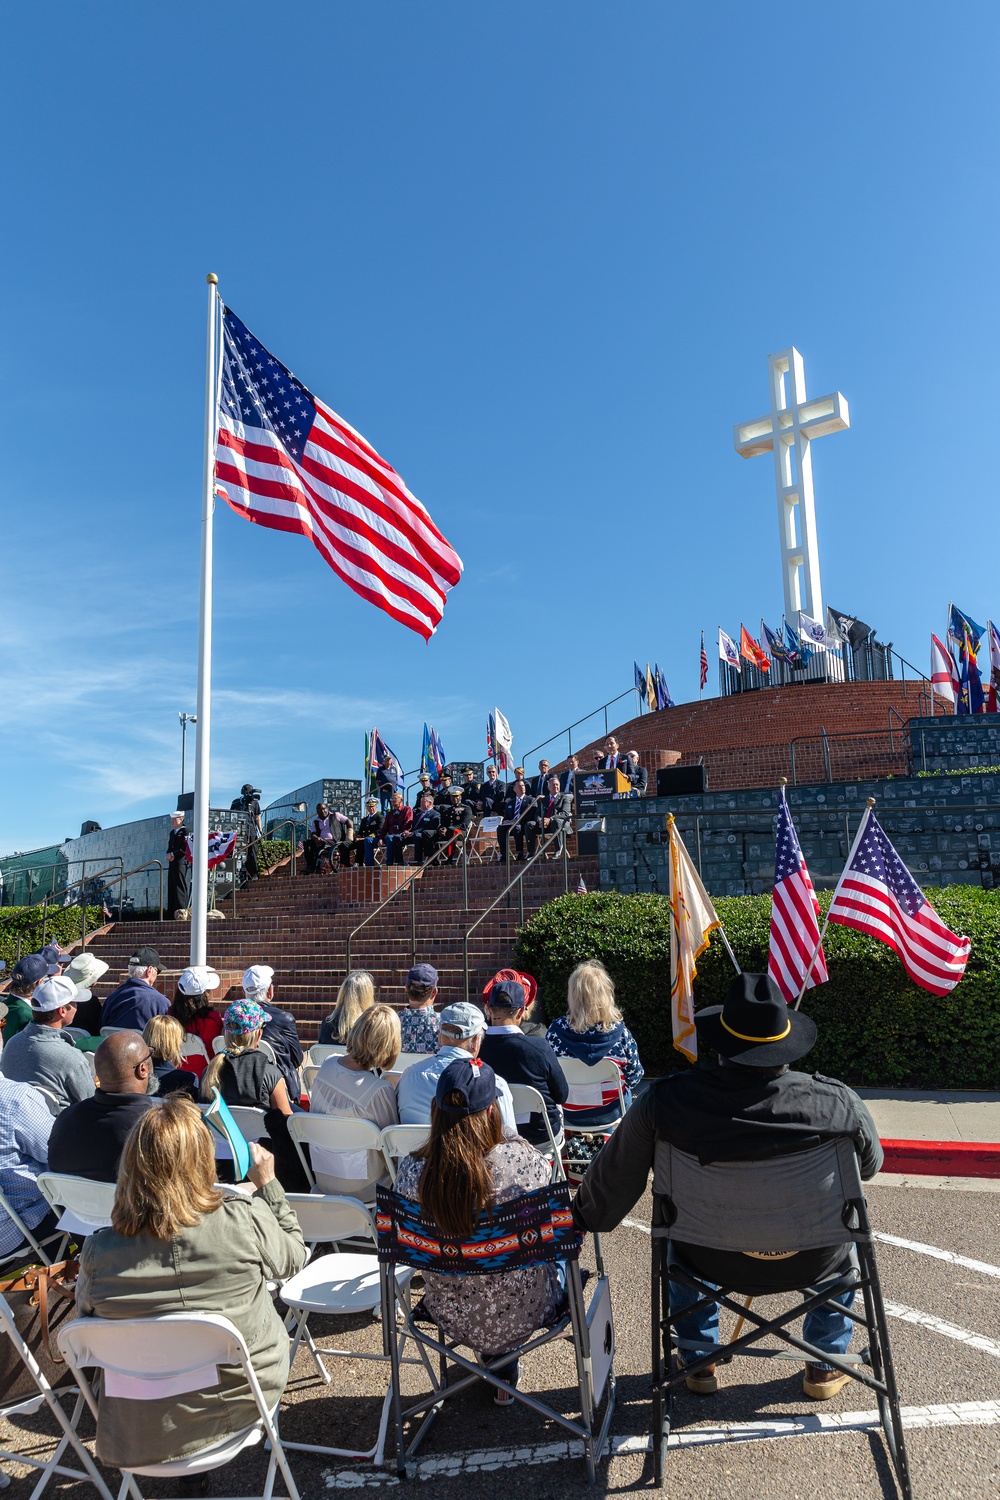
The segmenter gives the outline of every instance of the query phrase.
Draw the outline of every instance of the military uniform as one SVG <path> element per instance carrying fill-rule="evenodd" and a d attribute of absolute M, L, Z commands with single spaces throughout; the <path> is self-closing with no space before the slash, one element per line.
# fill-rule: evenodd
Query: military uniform
<path fill-rule="evenodd" d="M 186 909 L 190 904 L 191 866 L 186 857 L 187 841 L 190 832 L 183 822 L 179 828 L 171 828 L 168 840 L 167 854 L 173 858 L 168 864 L 166 917 L 171 920 L 178 909 Z"/>

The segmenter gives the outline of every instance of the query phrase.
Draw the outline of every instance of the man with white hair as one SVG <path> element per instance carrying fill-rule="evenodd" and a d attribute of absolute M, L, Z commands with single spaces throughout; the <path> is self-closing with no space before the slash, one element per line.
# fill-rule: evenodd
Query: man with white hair
<path fill-rule="evenodd" d="M 483 1013 L 478 1006 L 465 1002 L 458 1002 L 442 1009 L 439 1018 L 439 1045 L 437 1053 L 421 1063 L 415 1063 L 403 1071 L 397 1085 L 397 1097 L 400 1121 L 404 1124 L 429 1124 L 438 1081 L 441 1075 L 451 1062 L 464 1058 L 478 1058 L 487 1023 Z M 497 1074 L 497 1102 L 500 1108 L 506 1135 L 514 1139 L 519 1133 L 515 1120 L 512 1095 L 508 1084 Z"/>
<path fill-rule="evenodd" d="M 128 978 L 106 997 L 101 1014 L 101 1027 L 111 1026 L 142 1032 L 145 1026 L 154 1016 L 166 1014 L 170 1003 L 166 996 L 154 987 L 157 977 L 164 967 L 158 952 L 150 946 L 142 946 L 131 955 L 128 965 Z"/>
<path fill-rule="evenodd" d="M 297 1071 L 303 1060 L 304 1054 L 294 1017 L 274 1004 L 273 968 L 263 963 L 249 966 L 244 973 L 242 982 L 244 995 L 261 1006 L 269 1018 L 262 1031 L 262 1039 L 269 1043 L 275 1055 L 275 1061 L 285 1081 L 290 1101 L 295 1109 L 301 1094 L 301 1082 Z"/>
<path fill-rule="evenodd" d="M 57 1115 L 71 1103 L 91 1097 L 96 1090 L 89 1060 L 75 1047 L 73 1038 L 62 1029 L 72 1025 L 75 1017 L 77 986 L 62 974 L 44 979 L 35 989 L 31 998 L 32 1021 L 0 1052 L 0 1072 L 9 1079 L 34 1086 L 43 1092 L 51 1114 Z"/>

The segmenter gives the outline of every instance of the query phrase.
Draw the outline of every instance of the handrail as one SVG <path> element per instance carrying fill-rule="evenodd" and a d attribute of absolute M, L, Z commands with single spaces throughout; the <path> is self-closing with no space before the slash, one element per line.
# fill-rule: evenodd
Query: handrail
<path fill-rule="evenodd" d="M 346 943 L 346 971 L 351 972 L 351 950 L 353 938 L 404 890 L 410 890 L 411 898 L 411 965 L 415 960 L 415 880 L 429 868 L 438 863 L 447 850 L 448 844 L 444 842 L 430 859 L 421 864 L 400 867 L 409 872 L 408 879 L 402 882 L 369 913 L 348 935 Z M 467 840 L 463 840 L 463 854 L 467 861 Z M 387 864 L 381 868 L 396 868 Z"/>
<path fill-rule="evenodd" d="M 85 885 L 88 880 L 98 879 L 111 872 L 114 866 L 109 866 L 103 870 L 70 883 L 59 891 L 45 894 L 41 903 L 42 911 L 42 933 L 41 946 L 45 945 L 47 934 L 47 925 L 48 903 L 54 896 L 66 895 L 77 886 Z M 15 915 L 19 916 L 25 910 L 33 910 L 30 904 L 28 908 L 18 908 L 9 910 L 5 913 L 0 913 L 0 923 L 4 920 L 13 920 Z M 86 927 L 86 903 L 84 899 L 83 906 L 82 928 L 85 935 Z"/>
<path fill-rule="evenodd" d="M 163 922 L 163 884 L 164 866 L 162 861 L 158 859 L 150 859 L 139 866 L 118 876 L 107 885 L 105 889 L 112 889 L 116 884 L 123 887 L 125 881 L 134 875 L 154 866 L 158 867 L 159 901 L 159 921 Z M 123 900 L 123 890 L 118 900 Z"/>
<path fill-rule="evenodd" d="M 565 728 L 552 735 L 527 751 L 522 752 L 522 758 L 519 764 L 527 764 L 527 758 L 565 734 L 568 736 L 568 745 L 567 758 L 573 755 L 571 734 L 572 730 L 603 711 L 605 716 L 605 737 L 609 732 L 607 716 L 607 709 L 637 690 L 631 685 L 629 688 Z"/>
<path fill-rule="evenodd" d="M 523 926 L 524 910 L 523 881 L 524 877 L 540 858 L 551 844 L 562 836 L 563 842 L 562 854 L 564 878 L 564 894 L 568 894 L 569 886 L 568 861 L 568 846 L 564 829 L 558 829 L 545 838 L 536 851 L 520 869 L 518 873 L 480 915 L 464 934 L 463 942 L 464 997 L 467 1003 L 470 997 L 469 970 L 469 939 L 485 919 L 508 894 L 514 884 L 518 885 L 520 904 L 520 921 Z"/>
<path fill-rule="evenodd" d="M 832 783 L 833 779 L 829 755 L 829 747 L 831 743 L 849 740 L 880 738 L 886 732 L 890 743 L 890 753 L 895 754 L 907 755 L 905 747 L 897 750 L 892 739 L 891 726 L 888 731 L 877 729 L 829 734 L 824 729 L 819 733 L 796 736 L 789 743 L 791 778 L 792 785 L 797 785 L 796 754 L 796 745 L 811 742 L 823 746 L 826 781 Z"/>
<path fill-rule="evenodd" d="M 292 831 L 290 842 L 291 857 L 290 864 L 290 878 L 294 878 L 297 873 L 296 851 L 297 847 L 297 821 L 289 819 L 274 825 L 267 830 L 267 837 L 272 840 L 276 829 L 290 827 Z"/>
<path fill-rule="evenodd" d="M 3 891 L 0 891 L 0 896 L 6 893 L 6 880 L 8 876 L 12 877 L 15 885 L 18 876 L 23 874 L 30 875 L 36 872 L 46 870 L 55 872 L 58 868 L 58 862 L 51 862 L 47 864 L 26 867 L 22 866 L 9 870 L 4 879 Z M 28 885 L 28 895 L 31 896 L 31 882 L 29 878 Z M 31 906 L 33 902 L 29 900 L 27 904 Z M 11 901 L 11 905 L 17 904 Z"/>

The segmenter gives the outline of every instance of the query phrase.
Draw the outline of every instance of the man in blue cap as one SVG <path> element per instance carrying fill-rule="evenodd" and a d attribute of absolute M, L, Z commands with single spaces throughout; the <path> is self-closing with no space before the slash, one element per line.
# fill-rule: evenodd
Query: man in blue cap
<path fill-rule="evenodd" d="M 400 1014 L 401 1036 L 401 1051 L 411 1053 L 435 1053 L 438 1045 L 438 1017 L 433 1006 L 438 992 L 438 972 L 431 964 L 420 963 L 412 966 L 407 975 L 405 990 L 406 1008 Z"/>
<path fill-rule="evenodd" d="M 142 1032 L 145 1026 L 154 1016 L 166 1014 L 171 1003 L 163 993 L 155 988 L 156 981 L 163 968 L 163 963 L 156 950 L 149 946 L 141 946 L 131 955 L 128 965 L 128 978 L 105 999 L 101 1015 L 101 1025 Z"/>
<path fill-rule="evenodd" d="M 30 998 L 36 986 L 48 975 L 49 965 L 40 953 L 23 956 L 15 965 L 10 982 L 3 998 L 8 1008 L 3 1033 L 5 1045 L 33 1020 L 30 1004 Z"/>
<path fill-rule="evenodd" d="M 436 1054 L 423 1063 L 414 1063 L 402 1073 L 396 1088 L 400 1122 L 404 1124 L 430 1124 L 431 1104 L 435 1097 L 439 1080 L 450 1063 L 478 1057 L 483 1036 L 486 1031 L 486 1021 L 479 1007 L 467 1002 L 459 1002 L 442 1009 L 439 1018 L 439 1047 Z M 507 1082 L 499 1076 L 496 1080 L 498 1102 L 507 1136 L 514 1137 L 519 1133 L 515 1121 L 512 1096 Z"/>

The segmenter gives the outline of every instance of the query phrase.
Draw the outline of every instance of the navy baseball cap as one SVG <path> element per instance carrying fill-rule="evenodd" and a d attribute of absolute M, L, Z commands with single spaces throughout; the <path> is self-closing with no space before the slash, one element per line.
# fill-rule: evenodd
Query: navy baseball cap
<path fill-rule="evenodd" d="M 154 967 L 159 970 L 163 970 L 163 962 L 156 950 L 150 946 L 141 946 L 134 951 L 130 957 L 129 962 L 143 965 L 147 967 Z"/>
<path fill-rule="evenodd" d="M 521 984 L 513 980 L 500 980 L 493 985 L 487 997 L 487 1005 L 494 1010 L 504 1008 L 515 1010 L 522 1009 L 526 1005 L 525 990 Z"/>
<path fill-rule="evenodd" d="M 486 1110 L 497 1099 L 496 1076 L 492 1068 L 478 1059 L 462 1058 L 449 1064 L 438 1080 L 435 1097 L 438 1108 L 448 1120 L 458 1120 Z M 464 1102 L 457 1104 L 443 1102 L 450 1093 L 460 1093 Z"/>
<path fill-rule="evenodd" d="M 407 986 L 414 984 L 433 986 L 437 986 L 439 978 L 437 970 L 432 965 L 421 963 L 414 966 L 409 970 L 406 981 Z"/>
<path fill-rule="evenodd" d="M 17 961 L 12 972 L 12 977 L 15 981 L 36 984 L 48 974 L 49 964 L 40 954 L 31 954 L 23 957 Z"/>

